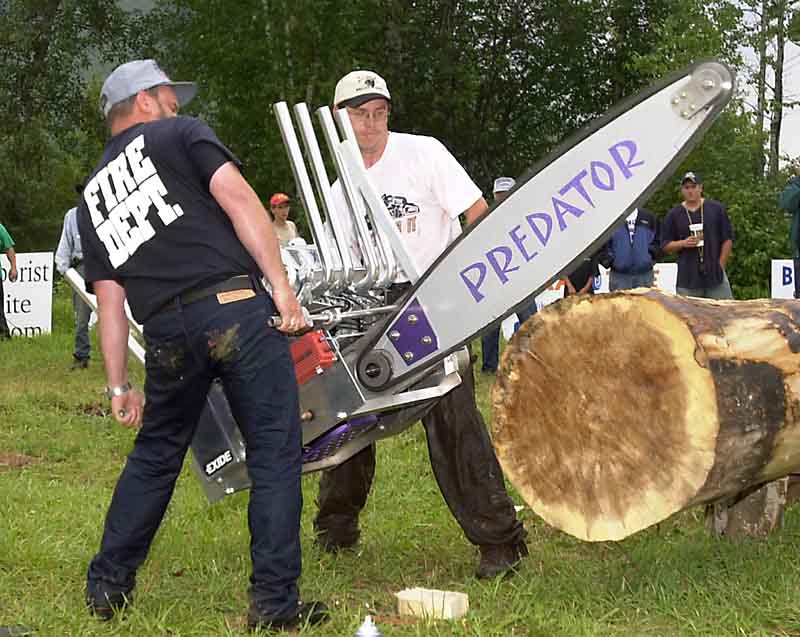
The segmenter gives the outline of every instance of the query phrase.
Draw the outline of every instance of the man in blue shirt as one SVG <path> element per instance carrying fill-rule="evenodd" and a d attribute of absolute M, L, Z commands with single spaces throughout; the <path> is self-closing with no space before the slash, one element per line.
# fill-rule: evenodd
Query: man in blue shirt
<path fill-rule="evenodd" d="M 625 223 L 616 230 L 600 255 L 599 260 L 603 266 L 610 269 L 609 290 L 613 291 L 641 287 L 652 287 L 654 283 L 653 264 L 661 250 L 660 241 L 660 224 L 657 218 L 651 211 L 644 209 L 635 209 L 627 218 Z"/>
<path fill-rule="evenodd" d="M 792 219 L 790 233 L 790 242 L 792 247 L 794 266 L 794 298 L 800 298 L 800 254 L 800 164 L 794 162 L 793 167 L 794 174 L 790 179 L 787 185 L 780 195 L 779 204 L 781 208 L 792 215 Z"/>
<path fill-rule="evenodd" d="M 677 293 L 684 296 L 719 299 L 733 299 L 731 288 L 725 272 L 725 265 L 732 251 L 733 231 L 726 211 L 720 202 L 705 198 L 702 180 L 692 171 L 685 173 L 681 181 L 681 191 L 685 201 L 669 211 L 663 226 L 663 249 L 665 253 L 677 253 L 678 272 L 677 277 Z"/>

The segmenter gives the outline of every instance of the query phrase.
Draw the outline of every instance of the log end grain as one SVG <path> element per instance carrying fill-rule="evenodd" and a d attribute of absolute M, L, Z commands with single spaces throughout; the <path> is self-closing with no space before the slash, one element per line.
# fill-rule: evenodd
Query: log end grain
<path fill-rule="evenodd" d="M 600 297 L 577 297 L 566 299 L 526 322 L 505 350 L 492 398 L 494 442 L 503 470 L 532 509 L 550 524 L 586 541 L 620 540 L 681 510 L 703 485 L 713 465 L 718 422 L 714 383 L 703 351 L 683 321 L 657 301 L 642 294 L 613 294 Z"/>

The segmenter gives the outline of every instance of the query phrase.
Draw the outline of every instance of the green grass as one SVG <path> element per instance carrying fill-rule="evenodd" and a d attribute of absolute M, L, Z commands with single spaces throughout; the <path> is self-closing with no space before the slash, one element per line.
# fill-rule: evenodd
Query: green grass
<path fill-rule="evenodd" d="M 331 623 L 300 634 L 353 636 L 367 611 L 375 615 L 384 636 L 545 636 L 800 635 L 800 562 L 798 558 L 800 514 L 790 510 L 784 530 L 765 541 L 734 545 L 705 536 L 698 512 L 688 512 L 619 543 L 584 544 L 547 526 L 527 509 L 521 514 L 529 531 L 530 556 L 514 579 L 483 584 L 473 577 L 478 552 L 464 538 L 441 498 L 430 470 L 423 431 L 419 425 L 379 445 L 378 475 L 362 521 L 362 542 L 356 552 L 332 556 L 321 553 L 311 541 L 317 476 L 305 476 L 302 534 L 304 564 L 301 588 L 304 599 L 324 599 L 334 609 Z M 69 372 L 72 333 L 68 296 L 61 288 L 54 304 L 54 334 L 36 339 L 0 343 L 0 454 L 23 454 L 32 461 L 20 467 L 0 466 L 0 625 L 31 626 L 39 636 L 130 635 L 209 636 L 242 635 L 249 567 L 245 493 L 209 507 L 187 463 L 149 558 L 139 573 L 136 603 L 124 620 L 102 625 L 87 614 L 82 602 L 85 568 L 98 546 L 106 507 L 135 433 L 98 414 L 104 378 L 97 354 L 88 372 Z M 467 592 L 471 611 L 461 621 L 407 622 L 395 615 L 393 593 L 412 585 Z M 480 405 L 488 417 L 489 377 L 478 378 Z M 132 362 L 133 380 L 141 384 L 142 370 Z"/>

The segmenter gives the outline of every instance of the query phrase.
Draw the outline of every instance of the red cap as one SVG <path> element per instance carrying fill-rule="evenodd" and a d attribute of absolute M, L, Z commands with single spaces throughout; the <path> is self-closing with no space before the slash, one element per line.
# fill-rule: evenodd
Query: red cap
<path fill-rule="evenodd" d="M 270 206 L 276 206 L 281 204 L 290 202 L 290 198 L 287 194 L 283 193 L 274 193 L 270 199 Z"/>

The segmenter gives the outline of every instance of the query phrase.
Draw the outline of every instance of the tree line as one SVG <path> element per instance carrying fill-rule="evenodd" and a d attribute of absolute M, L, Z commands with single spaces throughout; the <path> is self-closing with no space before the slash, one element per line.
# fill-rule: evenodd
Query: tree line
<path fill-rule="evenodd" d="M 187 112 L 205 118 L 244 163 L 247 176 L 264 200 L 274 191 L 294 192 L 293 179 L 272 111 L 272 103 L 307 101 L 312 108 L 330 103 L 337 78 L 355 68 L 371 68 L 385 77 L 393 97 L 392 129 L 438 136 L 452 151 L 488 195 L 496 175 L 519 175 L 570 135 L 624 97 L 693 61 L 714 56 L 731 64 L 759 96 L 759 109 L 749 109 L 737 98 L 679 170 L 691 168 L 705 177 L 707 193 L 727 205 L 738 236 L 728 271 L 738 298 L 769 295 L 769 258 L 788 255 L 788 221 L 777 211 L 776 198 L 784 177 L 770 151 L 781 131 L 775 122 L 783 105 L 774 83 L 769 87 L 761 63 L 780 78 L 777 45 L 794 37 L 796 3 L 786 0 L 750 2 L 679 0 L 367 0 L 346 3 L 322 0 L 156 0 L 147 11 L 124 9 L 114 0 L 0 0 L 0 221 L 11 230 L 22 251 L 55 248 L 63 215 L 75 202 L 74 184 L 83 180 L 98 159 L 107 136 L 97 105 L 101 80 L 115 64 L 134 58 L 155 57 L 172 78 L 198 80 L 202 91 Z M 662 216 L 679 198 L 677 175 L 646 206 Z M 745 45 L 755 50 L 760 66 L 751 72 L 739 53 Z"/>

